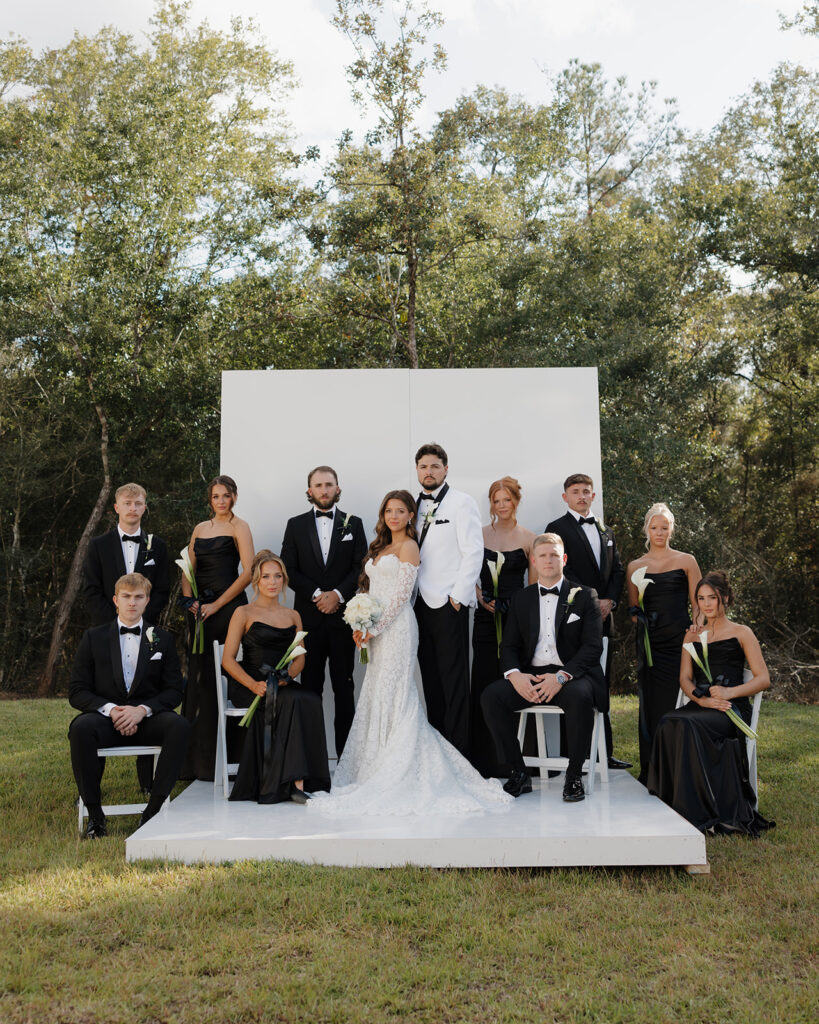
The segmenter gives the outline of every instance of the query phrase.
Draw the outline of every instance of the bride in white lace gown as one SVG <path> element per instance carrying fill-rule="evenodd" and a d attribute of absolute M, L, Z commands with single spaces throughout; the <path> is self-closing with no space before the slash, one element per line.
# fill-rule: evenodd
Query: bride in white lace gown
<path fill-rule="evenodd" d="M 358 815 L 461 814 L 506 808 L 515 801 L 505 793 L 497 779 L 484 779 L 440 733 L 427 722 L 414 678 L 414 665 L 418 642 L 417 626 L 411 603 L 419 561 L 419 551 L 414 537 L 415 503 L 408 491 L 393 491 L 381 503 L 375 541 L 371 544 L 362 579 L 382 607 L 382 613 L 369 635 L 353 634 L 358 645 L 366 641 L 370 658 L 352 727 L 336 770 L 330 794 L 313 794 L 307 809 L 340 816 Z"/>

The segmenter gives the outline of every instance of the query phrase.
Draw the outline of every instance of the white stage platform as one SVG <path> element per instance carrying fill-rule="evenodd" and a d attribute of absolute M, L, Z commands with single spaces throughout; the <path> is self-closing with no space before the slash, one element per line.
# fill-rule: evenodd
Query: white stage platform
<path fill-rule="evenodd" d="M 126 840 L 127 861 L 159 858 L 190 863 L 274 859 L 332 866 L 388 867 L 409 864 L 428 867 L 615 866 L 679 865 L 694 867 L 707 865 L 704 836 L 624 771 L 610 771 L 608 784 L 596 784 L 594 793 L 576 805 L 562 802 L 563 775 L 551 780 L 533 780 L 534 792 L 518 799 L 509 810 L 461 817 L 364 817 L 336 820 L 292 803 L 262 806 L 250 802 L 228 803 L 210 783 L 195 782 L 160 813 Z"/>

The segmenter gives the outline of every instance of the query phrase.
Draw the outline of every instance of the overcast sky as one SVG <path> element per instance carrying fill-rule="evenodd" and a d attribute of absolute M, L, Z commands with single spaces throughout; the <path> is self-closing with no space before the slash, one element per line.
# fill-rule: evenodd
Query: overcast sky
<path fill-rule="evenodd" d="M 431 6 L 444 14 L 447 23 L 438 37 L 449 55 L 448 71 L 428 79 L 423 123 L 479 84 L 502 86 L 535 102 L 545 97 L 544 69 L 556 73 L 572 58 L 600 62 L 609 78 L 624 74 L 634 88 L 643 80 L 657 80 L 659 98 L 676 97 L 683 128 L 708 131 L 737 97 L 784 59 L 815 67 L 819 58 L 819 40 L 779 30 L 778 11 L 791 15 L 802 7 L 801 0 L 529 0 L 432 0 Z M 192 0 L 193 16 L 221 29 L 233 15 L 253 16 L 271 48 L 294 65 L 300 85 L 288 103 L 289 120 L 295 126 L 297 147 L 318 143 L 324 155 L 343 129 L 361 127 L 362 114 L 350 103 L 344 69 L 351 58 L 350 44 L 331 26 L 332 0 Z M 154 6 L 151 0 L 0 0 L 0 33 L 22 35 L 36 49 L 63 45 L 75 31 L 91 34 L 106 23 L 135 34 L 144 33 Z"/>

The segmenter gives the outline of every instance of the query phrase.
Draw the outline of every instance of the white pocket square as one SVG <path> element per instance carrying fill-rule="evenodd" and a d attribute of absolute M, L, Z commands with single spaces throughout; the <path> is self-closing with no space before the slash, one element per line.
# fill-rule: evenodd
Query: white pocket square
<path fill-rule="evenodd" d="M 151 661 L 158 660 L 162 659 L 163 655 L 161 651 L 152 655 L 150 659 Z"/>
<path fill-rule="evenodd" d="M 575 613 L 571 613 L 567 620 L 567 625 L 579 620 L 580 617 Z"/>
<path fill-rule="evenodd" d="M 352 541 L 353 539 L 352 535 L 347 535 L 343 537 L 342 538 L 342 542 Z"/>
<path fill-rule="evenodd" d="M 607 542 L 607 546 L 613 546 L 613 540 L 609 539 Z"/>
<path fill-rule="evenodd" d="M 147 560 L 144 564 L 145 567 L 155 565 L 155 560 L 153 559 L 149 559 L 151 560 Z"/>

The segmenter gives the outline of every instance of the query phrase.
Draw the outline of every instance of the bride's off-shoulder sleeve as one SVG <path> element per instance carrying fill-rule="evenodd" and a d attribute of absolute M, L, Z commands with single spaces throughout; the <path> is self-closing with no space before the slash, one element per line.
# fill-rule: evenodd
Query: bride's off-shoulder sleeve
<path fill-rule="evenodd" d="M 413 592 L 418 571 L 418 567 L 408 562 L 401 562 L 398 570 L 395 590 L 388 604 L 383 610 L 381 615 L 370 632 L 370 636 L 377 636 L 385 630 L 397 616 L 403 607 L 411 598 Z"/>

